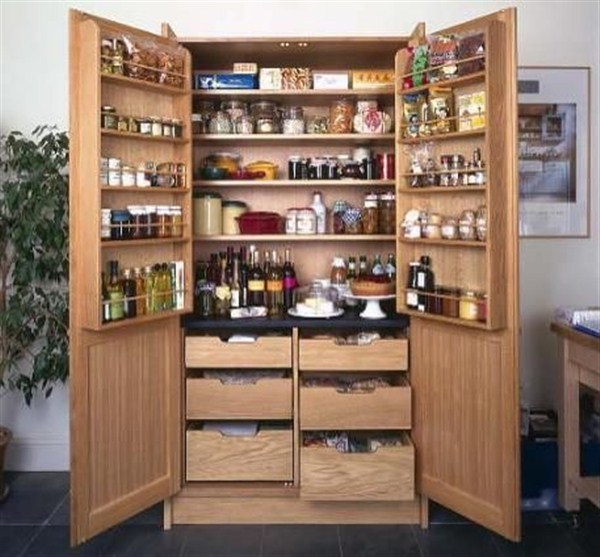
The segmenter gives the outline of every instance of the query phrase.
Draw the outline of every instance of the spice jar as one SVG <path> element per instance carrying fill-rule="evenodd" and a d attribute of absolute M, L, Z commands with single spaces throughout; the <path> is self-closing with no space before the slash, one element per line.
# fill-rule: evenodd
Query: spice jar
<path fill-rule="evenodd" d="M 330 110 L 329 133 L 340 134 L 351 133 L 353 128 L 354 104 L 351 99 L 341 99 L 331 104 Z"/>
<path fill-rule="evenodd" d="M 442 220 L 441 229 L 441 238 L 448 240 L 453 240 L 458 238 L 458 225 L 456 219 L 452 217 L 446 217 Z"/>
<path fill-rule="evenodd" d="M 466 241 L 471 241 L 476 240 L 476 227 L 475 225 L 476 219 L 474 211 L 470 210 L 466 210 L 461 213 L 459 221 L 459 225 L 458 230 L 460 239 Z"/>
<path fill-rule="evenodd" d="M 144 210 L 144 206 L 130 205 L 126 207 L 131 216 L 131 225 L 132 233 L 131 235 L 133 239 L 139 239 L 144 237 L 146 232 L 147 220 L 147 216 Z"/>
<path fill-rule="evenodd" d="M 361 216 L 363 233 L 366 234 L 377 234 L 379 227 L 379 210 L 377 194 L 371 193 L 367 193 L 364 198 L 364 204 Z"/>
<path fill-rule="evenodd" d="M 428 304 L 429 308 L 429 312 L 438 315 L 443 315 L 443 304 L 444 300 L 442 296 L 443 296 L 445 292 L 445 288 L 441 286 L 436 286 Z"/>
<path fill-rule="evenodd" d="M 284 110 L 283 127 L 283 134 L 292 135 L 299 135 L 304 133 L 304 123 L 303 108 L 299 106 L 289 106 Z"/>
<path fill-rule="evenodd" d="M 297 155 L 293 155 L 288 158 L 288 179 L 293 180 L 300 180 L 305 178 L 308 172 L 306 167 L 306 163 L 302 157 Z M 304 165 L 304 170 L 302 168 Z"/>
<path fill-rule="evenodd" d="M 170 211 L 168 206 L 157 206 L 158 225 L 157 228 L 157 237 L 161 238 L 165 238 L 169 237 L 171 233 L 172 221 Z"/>
<path fill-rule="evenodd" d="M 297 217 L 299 209 L 295 208 L 289 208 L 286 213 L 285 230 L 286 234 L 297 234 Z"/>
<path fill-rule="evenodd" d="M 140 133 L 139 127 L 138 118 L 131 116 L 128 119 L 128 126 L 129 132 L 134 133 Z"/>
<path fill-rule="evenodd" d="M 468 290 L 464 290 L 461 294 L 460 298 L 459 307 L 459 315 L 460 319 L 475 321 L 478 319 L 478 303 L 475 292 Z"/>
<path fill-rule="evenodd" d="M 476 227 L 476 236 L 477 240 L 482 241 L 486 241 L 487 235 L 487 209 L 484 204 L 477 209 L 475 221 Z"/>
<path fill-rule="evenodd" d="M 119 169 L 110 169 L 109 167 L 108 174 L 108 185 L 111 186 L 120 186 L 121 184 L 121 170 Z"/>
<path fill-rule="evenodd" d="M 441 287 L 441 293 L 443 296 L 443 301 L 442 305 L 443 309 L 443 315 L 447 317 L 454 318 L 459 318 L 459 307 L 460 289 L 456 288 L 448 287 Z"/>
<path fill-rule="evenodd" d="M 143 135 L 152 135 L 152 121 L 147 117 L 142 117 L 138 118 L 138 124 L 139 132 Z"/>
<path fill-rule="evenodd" d="M 147 220 L 146 237 L 152 238 L 157 236 L 157 227 L 158 223 L 157 208 L 155 205 L 145 205 L 145 211 L 147 215 Z"/>
<path fill-rule="evenodd" d="M 238 218 L 248 210 L 248 207 L 246 203 L 242 201 L 229 200 L 222 202 L 222 234 L 227 235 L 235 235 L 240 233 Z"/>
<path fill-rule="evenodd" d="M 171 123 L 172 129 L 172 137 L 177 139 L 182 138 L 183 134 L 183 125 L 182 120 L 178 119 L 172 119 Z"/>
<path fill-rule="evenodd" d="M 169 208 L 171 216 L 171 237 L 181 237 L 183 234 L 182 206 L 170 206 Z"/>
<path fill-rule="evenodd" d="M 315 211 L 311 208 L 299 208 L 296 217 L 296 234 L 303 234 L 308 235 L 317 233 L 317 219 Z"/>
<path fill-rule="evenodd" d="M 128 132 L 130 131 L 129 126 L 129 121 L 128 117 L 122 115 L 117 117 L 117 131 L 122 132 Z"/>
<path fill-rule="evenodd" d="M 172 137 L 173 134 L 172 121 L 166 118 L 162 120 L 162 135 L 165 137 Z"/>
<path fill-rule="evenodd" d="M 194 235 L 203 236 L 218 235 L 222 234 L 222 197 L 219 193 L 212 192 L 194 191 L 194 225 L 193 227 Z"/>
<path fill-rule="evenodd" d="M 136 171 L 135 167 L 126 165 L 122 167 L 121 176 L 121 185 L 129 187 L 136 186 Z"/>
<path fill-rule="evenodd" d="M 362 175 L 361 173 L 360 164 L 356 161 L 352 160 L 342 161 L 341 176 L 342 179 L 360 179 Z"/>
<path fill-rule="evenodd" d="M 130 239 L 132 231 L 130 224 L 131 214 L 126 210 L 111 210 L 111 240 L 125 240 Z"/>
<path fill-rule="evenodd" d="M 151 135 L 154 137 L 159 137 L 163 135 L 162 131 L 163 127 L 162 120 L 158 117 L 154 116 L 150 118 L 151 124 Z"/>
<path fill-rule="evenodd" d="M 101 209 L 101 240 L 111 239 L 111 209 Z"/>
<path fill-rule="evenodd" d="M 118 118 L 116 114 L 116 108 L 112 106 L 108 105 L 101 106 L 101 128 L 108 129 L 117 130 L 118 124 Z"/>

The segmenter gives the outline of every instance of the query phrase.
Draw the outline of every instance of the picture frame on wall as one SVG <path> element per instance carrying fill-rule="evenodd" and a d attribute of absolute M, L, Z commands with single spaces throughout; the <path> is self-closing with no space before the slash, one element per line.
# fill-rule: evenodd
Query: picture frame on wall
<path fill-rule="evenodd" d="M 540 67 L 528 66 L 518 68 L 519 229 L 521 237 L 589 237 L 590 112 L 589 101 L 590 67 Z"/>

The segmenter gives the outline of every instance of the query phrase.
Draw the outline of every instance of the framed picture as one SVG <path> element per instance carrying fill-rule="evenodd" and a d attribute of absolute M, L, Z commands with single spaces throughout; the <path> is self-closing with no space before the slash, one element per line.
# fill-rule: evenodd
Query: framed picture
<path fill-rule="evenodd" d="M 518 139 L 519 161 L 519 227 L 521 237 L 589 237 L 589 159 L 590 146 L 589 79 L 590 69 L 586 67 L 519 67 L 518 72 Z"/>

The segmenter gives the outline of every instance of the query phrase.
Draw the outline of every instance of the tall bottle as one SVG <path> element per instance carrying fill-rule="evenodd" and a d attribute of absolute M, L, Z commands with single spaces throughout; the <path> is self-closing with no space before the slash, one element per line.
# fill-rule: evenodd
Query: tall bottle
<path fill-rule="evenodd" d="M 417 275 L 420 266 L 420 262 L 414 261 L 409 263 L 409 268 L 407 282 L 406 286 L 405 301 L 407 308 L 410 309 L 417 310 L 419 303 Z"/>
<path fill-rule="evenodd" d="M 106 277 L 106 273 L 103 271 L 101 275 L 102 279 L 102 322 L 105 323 L 111 321 L 110 310 L 111 308 L 109 292 L 108 291 Z"/>
<path fill-rule="evenodd" d="M 264 296 L 265 286 L 265 279 L 263 271 L 260 264 L 260 255 L 258 251 L 253 251 L 253 264 L 249 274 L 248 285 L 248 306 L 264 306 L 265 304 Z"/>
<path fill-rule="evenodd" d="M 290 248 L 285 248 L 285 260 L 282 271 L 283 273 L 283 300 L 284 308 L 286 311 L 295 305 L 295 291 L 298 285 L 295 270 L 290 255 Z"/>
<path fill-rule="evenodd" d="M 316 225 L 317 234 L 325 234 L 326 230 L 326 215 L 327 211 L 325 206 L 322 200 L 322 193 L 316 190 L 313 194 L 313 201 L 310 206 L 314 211 L 316 215 L 317 227 Z"/>
<path fill-rule="evenodd" d="M 395 257 L 394 253 L 389 253 L 387 261 L 385 267 L 385 273 L 392 282 L 395 280 L 396 274 L 396 266 Z"/>
<path fill-rule="evenodd" d="M 269 273 L 270 263 L 271 265 L 270 258 L 270 252 L 266 249 L 264 253 L 263 271 L 266 281 L 267 274 Z"/>
<path fill-rule="evenodd" d="M 273 249 L 271 257 L 271 261 L 269 271 L 266 277 L 266 290 L 267 306 L 269 315 L 282 315 L 284 307 L 283 292 L 283 274 L 282 269 L 279 265 L 277 251 Z"/>
<path fill-rule="evenodd" d="M 240 307 L 248 307 L 248 286 L 249 270 L 249 266 L 247 258 L 247 254 L 245 246 L 240 247 L 240 267 L 239 271 L 240 293 Z"/>
<path fill-rule="evenodd" d="M 240 265 L 239 256 L 236 252 L 233 255 L 233 272 L 231 281 L 230 286 L 230 308 L 235 309 L 239 308 L 240 306 L 241 289 L 240 285 L 239 270 Z"/>
<path fill-rule="evenodd" d="M 220 275 L 219 282 L 216 288 L 215 295 L 215 308 L 217 316 L 224 317 L 229 315 L 230 297 L 231 297 L 230 290 L 230 286 L 227 280 L 227 256 L 225 252 L 220 252 Z"/>
<path fill-rule="evenodd" d="M 353 280 L 357 277 L 356 262 L 356 258 L 353 256 L 349 256 L 348 261 L 347 275 L 346 276 L 348 282 L 349 282 Z"/>
<path fill-rule="evenodd" d="M 125 269 L 123 273 L 123 279 L 122 279 L 124 298 L 124 316 L 127 318 L 132 318 L 137 316 L 136 307 L 136 283 L 131 269 Z"/>
<path fill-rule="evenodd" d="M 202 318 L 211 316 L 213 312 L 213 293 L 212 288 L 208 280 L 208 271 L 209 267 L 205 261 L 198 261 L 196 265 L 194 292 L 194 314 L 198 317 Z"/>
<path fill-rule="evenodd" d="M 161 304 L 162 310 L 169 310 L 174 307 L 173 296 L 173 291 L 175 288 L 175 286 L 171 272 L 167 263 L 162 263 L 160 272 L 161 280 L 162 302 Z"/>
<path fill-rule="evenodd" d="M 361 277 L 368 275 L 367 257 L 364 255 L 360 255 L 359 258 L 359 265 L 358 276 Z"/>
<path fill-rule="evenodd" d="M 234 250 L 233 246 L 228 246 L 226 249 L 226 270 L 227 284 L 230 285 L 233 277 L 233 266 Z"/>
<path fill-rule="evenodd" d="M 142 316 L 146 314 L 146 300 L 145 279 L 141 268 L 137 267 L 134 270 L 134 278 L 136 285 L 136 312 L 137 316 Z"/>
<path fill-rule="evenodd" d="M 382 263 L 380 254 L 375 254 L 373 264 L 371 268 L 371 274 L 374 275 L 380 276 L 385 274 L 385 268 Z"/>
<path fill-rule="evenodd" d="M 118 261 L 112 259 L 109 263 L 109 281 L 107 286 L 108 296 L 110 300 L 110 320 L 112 321 L 119 320 L 124 318 L 124 295 L 123 286 L 119 278 Z"/>
<path fill-rule="evenodd" d="M 146 313 L 149 314 L 154 313 L 155 281 L 155 277 L 154 272 L 152 266 L 146 266 L 144 270 L 144 277 L 146 297 Z"/>
<path fill-rule="evenodd" d="M 423 255 L 420 259 L 420 264 L 417 273 L 417 288 L 419 292 L 418 299 L 418 311 L 425 312 L 429 312 L 432 305 L 433 297 L 428 295 L 426 293 L 433 293 L 435 285 L 434 274 L 430 267 L 431 265 L 431 260 L 429 256 Z"/>

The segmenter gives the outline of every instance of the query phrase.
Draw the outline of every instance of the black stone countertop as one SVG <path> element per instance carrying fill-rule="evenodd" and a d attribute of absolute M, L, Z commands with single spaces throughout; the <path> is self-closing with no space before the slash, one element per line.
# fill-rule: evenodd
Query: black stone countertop
<path fill-rule="evenodd" d="M 409 322 L 409 317 L 403 314 L 394 314 L 387 318 L 374 320 L 360 318 L 357 312 L 347 310 L 344 315 L 335 318 L 321 319 L 290 317 L 292 316 L 237 319 L 222 318 L 202 319 L 196 317 L 192 314 L 186 315 L 181 318 L 181 325 L 187 332 L 197 332 L 221 330 L 228 330 L 244 332 L 267 330 L 289 330 L 295 327 L 305 329 L 348 329 L 365 330 L 388 329 L 403 329 L 407 327 Z"/>

